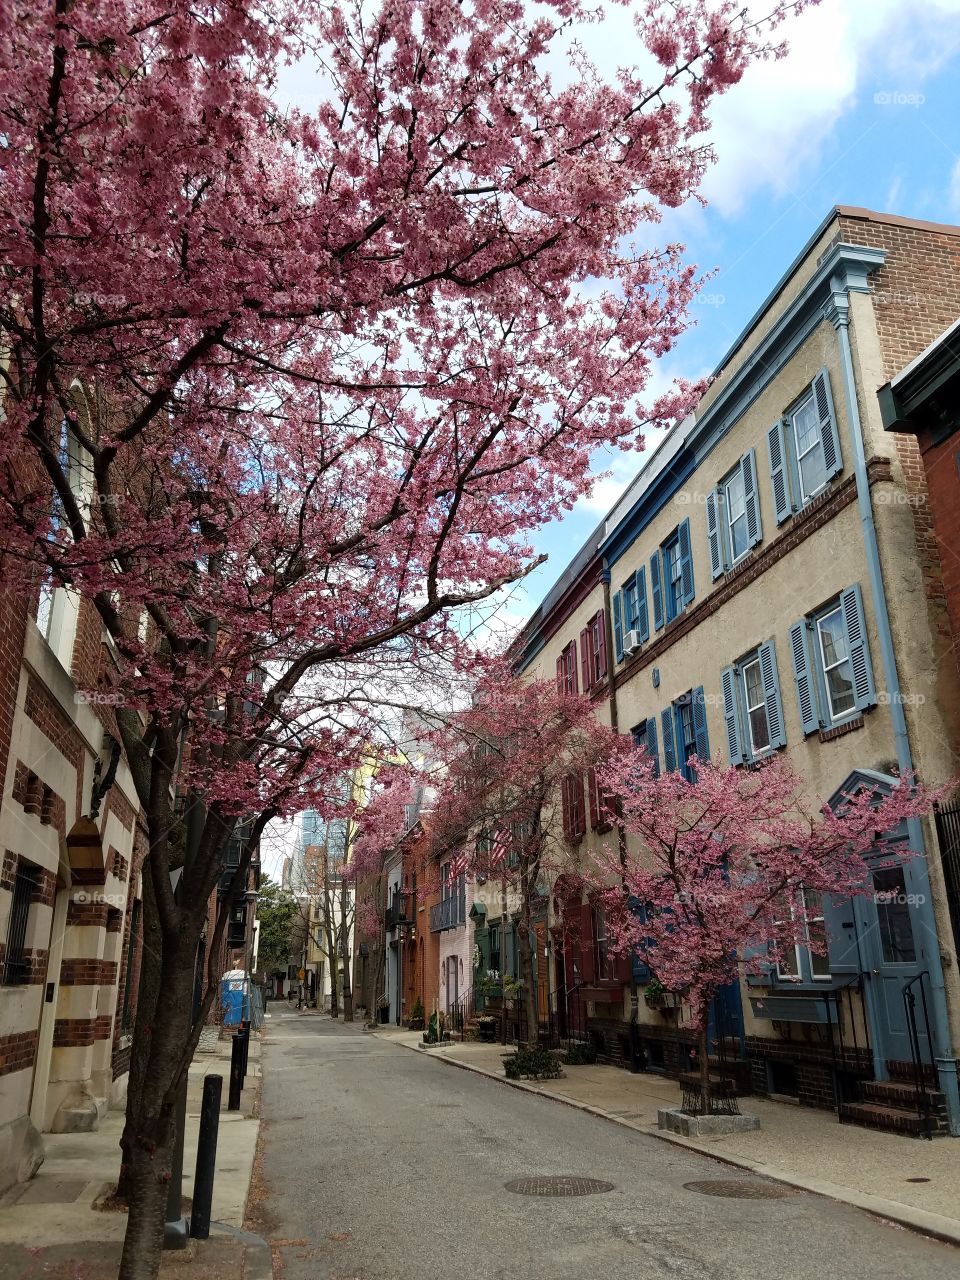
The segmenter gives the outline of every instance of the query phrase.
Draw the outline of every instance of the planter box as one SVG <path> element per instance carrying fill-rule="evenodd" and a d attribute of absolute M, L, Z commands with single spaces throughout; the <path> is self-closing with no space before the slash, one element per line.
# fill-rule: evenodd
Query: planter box
<path fill-rule="evenodd" d="M 751 996 L 750 1001 L 754 1015 L 759 1018 L 788 1022 L 823 1024 L 837 1024 L 836 1004 L 817 995 L 804 993 L 793 995 L 783 994 L 759 996 Z"/>
<path fill-rule="evenodd" d="M 676 1108 L 658 1109 L 658 1128 L 688 1137 L 711 1136 L 757 1130 L 761 1128 L 759 1117 L 752 1115 L 689 1115 Z"/>

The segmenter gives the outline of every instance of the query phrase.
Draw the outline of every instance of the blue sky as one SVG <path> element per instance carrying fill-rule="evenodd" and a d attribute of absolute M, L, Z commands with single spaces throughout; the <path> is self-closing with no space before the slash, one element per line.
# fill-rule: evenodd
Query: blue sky
<path fill-rule="evenodd" d="M 693 312 L 696 324 L 657 368 L 655 390 L 679 375 L 698 377 L 709 374 L 831 207 L 842 203 L 939 222 L 960 222 L 960 1 L 824 0 L 820 6 L 785 25 L 791 48 L 787 59 L 756 68 L 715 107 L 712 137 L 718 158 L 704 185 L 709 204 L 668 212 L 659 238 L 685 243 L 689 259 L 705 270 L 718 269 Z M 534 541 L 550 557 L 507 605 L 512 618 L 521 619 L 536 605 L 643 462 L 642 453 L 614 457 L 614 475 L 563 519 L 541 532 Z M 601 67 L 605 60 L 600 45 L 592 51 Z"/>

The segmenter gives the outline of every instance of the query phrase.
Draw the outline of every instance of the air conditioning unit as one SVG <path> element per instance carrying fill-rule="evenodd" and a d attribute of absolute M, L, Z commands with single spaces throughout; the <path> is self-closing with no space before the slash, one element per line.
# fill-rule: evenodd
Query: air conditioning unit
<path fill-rule="evenodd" d="M 623 646 L 624 654 L 628 656 L 640 649 L 641 645 L 641 636 L 638 630 L 633 629 L 626 632 Z"/>

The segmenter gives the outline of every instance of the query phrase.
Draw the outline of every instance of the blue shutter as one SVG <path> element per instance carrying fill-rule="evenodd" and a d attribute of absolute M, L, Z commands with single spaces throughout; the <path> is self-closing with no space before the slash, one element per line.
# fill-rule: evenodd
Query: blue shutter
<path fill-rule="evenodd" d="M 715 580 L 723 574 L 724 566 L 721 545 L 720 528 L 718 518 L 718 508 L 720 501 L 718 488 L 714 488 L 707 496 L 706 505 L 708 540 L 712 580 Z"/>
<path fill-rule="evenodd" d="M 685 519 L 679 526 L 678 535 L 680 551 L 681 587 L 684 606 L 691 603 L 694 598 L 694 582 L 689 519 Z"/>
<path fill-rule="evenodd" d="M 657 723 L 655 717 L 650 717 L 646 723 L 645 748 L 653 763 L 653 772 L 655 778 L 660 776 L 660 767 L 658 745 Z"/>
<path fill-rule="evenodd" d="M 664 622 L 663 595 L 661 581 L 661 559 L 659 550 L 653 554 L 650 561 L 651 577 L 651 587 L 653 599 L 654 625 L 656 631 L 663 628 Z"/>
<path fill-rule="evenodd" d="M 809 656 L 808 625 L 804 618 L 790 627 L 789 635 L 801 722 L 804 735 L 808 735 L 818 729 L 820 723 L 815 699 L 813 675 Z"/>
<path fill-rule="evenodd" d="M 621 663 L 623 659 L 623 635 L 622 612 L 622 596 L 619 591 L 613 597 L 612 603 L 615 657 L 616 663 Z"/>
<path fill-rule="evenodd" d="M 710 760 L 710 754 L 707 728 L 706 709 L 703 686 L 698 686 L 692 693 L 692 715 L 693 721 L 696 753 L 699 760 L 705 762 Z"/>
<path fill-rule="evenodd" d="M 777 524 L 781 524 L 793 512 L 785 451 L 784 424 L 781 418 L 768 429 L 767 437 L 771 474 L 771 480 L 774 498 Z"/>
<path fill-rule="evenodd" d="M 856 584 L 841 594 L 840 599 L 846 630 L 849 657 L 851 665 L 856 707 L 861 710 L 874 706 L 877 701 L 873 674 L 868 645 L 860 585 Z"/>
<path fill-rule="evenodd" d="M 765 698 L 767 722 L 771 746 L 775 748 L 785 747 L 786 739 L 781 695 L 778 674 L 774 642 L 772 639 L 759 645 L 759 658 Z"/>
<path fill-rule="evenodd" d="M 825 367 L 813 379 L 813 388 L 820 429 L 827 480 L 841 472 L 843 467 L 836 416 L 832 396 L 828 371 Z"/>
<path fill-rule="evenodd" d="M 858 973 L 860 969 L 855 912 L 856 904 L 852 899 L 823 894 L 821 901 L 831 975 Z"/>
<path fill-rule="evenodd" d="M 744 762 L 749 758 L 745 743 L 745 737 L 741 736 L 737 703 L 737 669 L 733 666 L 727 666 L 721 672 L 721 685 L 724 708 L 724 716 L 729 760 L 731 765 L 736 766 Z"/>
<path fill-rule="evenodd" d="M 751 448 L 741 459 L 740 466 L 744 487 L 746 516 L 748 529 L 748 546 L 752 547 L 762 540 L 762 530 L 759 501 L 756 482 L 756 463 L 755 450 Z"/>
<path fill-rule="evenodd" d="M 672 772 L 676 770 L 676 756 L 673 725 L 673 709 L 672 704 L 662 711 L 661 716 L 663 735 L 664 768 L 666 772 Z"/>
<path fill-rule="evenodd" d="M 641 642 L 647 642 L 650 632 L 646 585 L 646 573 L 645 566 L 641 566 L 636 572 L 635 579 L 636 588 L 637 626 L 640 634 Z"/>

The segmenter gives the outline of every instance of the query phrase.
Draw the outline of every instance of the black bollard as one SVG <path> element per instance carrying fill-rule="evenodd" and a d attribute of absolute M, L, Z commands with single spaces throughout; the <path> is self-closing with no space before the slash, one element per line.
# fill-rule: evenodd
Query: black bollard
<path fill-rule="evenodd" d="M 247 1019 L 241 1022 L 241 1029 L 243 1036 L 244 1051 L 243 1054 L 243 1075 L 245 1080 L 248 1069 L 250 1030 L 250 1021 Z"/>
<path fill-rule="evenodd" d="M 231 1048 L 231 1063 L 228 1102 L 228 1110 L 235 1111 L 240 1109 L 241 1093 L 243 1085 L 243 1073 L 242 1069 L 243 1057 L 243 1047 L 241 1038 L 238 1034 L 234 1036 Z"/>
<path fill-rule="evenodd" d="M 219 1075 L 209 1075 L 204 1078 L 190 1226 L 190 1237 L 206 1240 L 209 1236 L 212 1200 L 215 1172 L 219 1119 L 223 1078 Z"/>

